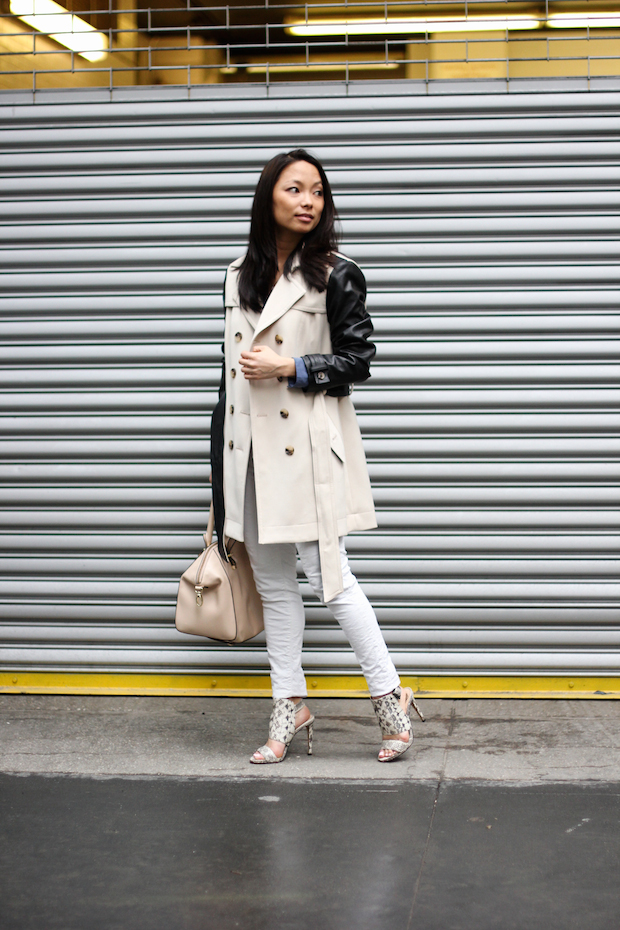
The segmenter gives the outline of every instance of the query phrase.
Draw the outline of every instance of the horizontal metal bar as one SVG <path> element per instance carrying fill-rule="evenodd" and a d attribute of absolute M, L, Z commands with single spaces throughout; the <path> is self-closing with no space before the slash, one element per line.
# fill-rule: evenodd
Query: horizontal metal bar
<path fill-rule="evenodd" d="M 381 526 L 394 526 L 404 521 L 403 514 L 432 509 L 456 508 L 462 511 L 478 509 L 486 513 L 488 519 L 496 519 L 495 511 L 510 508 L 536 514 L 533 518 L 547 527 L 547 520 L 569 520 L 571 515 L 578 525 L 582 525 L 581 509 L 590 513 L 593 527 L 599 527 L 614 520 L 619 509 L 617 484 L 602 486 L 584 484 L 554 485 L 551 477 L 545 486 L 517 484 L 494 485 L 485 482 L 483 474 L 479 485 L 454 482 L 429 487 L 420 483 L 391 487 L 374 484 L 373 497 L 380 514 Z M 12 484 L 6 481 L 0 485 L 0 505 L 6 510 L 2 522 L 12 523 L 16 512 L 29 509 L 36 510 L 44 519 L 52 521 L 56 511 L 83 510 L 89 515 L 101 510 L 123 512 L 133 509 L 161 511 L 169 508 L 178 513 L 185 508 L 192 513 L 199 513 L 209 506 L 211 495 L 209 484 L 197 481 L 195 486 L 167 483 L 163 480 L 154 485 L 126 483 L 107 486 L 96 481 L 66 486 L 55 482 L 51 475 L 47 482 L 38 481 L 35 473 L 32 483 Z"/>
<path fill-rule="evenodd" d="M 614 115 L 620 98 L 620 88 L 614 87 L 609 94 L 589 94 L 586 98 L 567 81 L 559 79 L 537 88 L 535 94 L 509 96 L 489 95 L 488 91 L 468 99 L 457 93 L 435 97 L 412 97 L 404 92 L 411 86 L 411 82 L 368 82 L 363 96 L 350 95 L 344 84 L 337 85 L 332 94 L 321 93 L 317 96 L 316 89 L 295 83 L 287 88 L 286 96 L 266 98 L 256 87 L 235 88 L 234 95 L 228 87 L 223 97 L 219 87 L 205 87 L 205 95 L 200 99 L 185 100 L 181 111 L 176 100 L 166 99 L 164 95 L 153 98 L 152 88 L 142 88 L 121 102 L 105 99 L 106 107 L 97 114 L 102 122 L 131 123 L 156 117 L 159 122 L 175 126 L 188 118 L 192 120 L 222 119 L 235 121 L 258 118 L 256 99 L 260 97 L 260 114 L 267 118 L 280 118 L 289 113 L 289 98 L 309 97 L 303 104 L 309 120 L 323 117 L 342 118 L 368 114 L 368 97 L 381 100 L 378 119 L 397 118 L 402 115 L 429 117 L 480 116 L 543 116 L 555 118 L 560 114 L 580 118 L 594 114 Z M 76 93 L 56 89 L 53 123 L 80 120 L 82 100 L 76 101 Z M 42 116 L 30 107 L 10 105 L 6 124 L 22 128 L 41 125 Z M 161 95 L 161 86 L 156 92 Z"/>
<path fill-rule="evenodd" d="M 378 363 L 383 364 L 405 358 L 412 364 L 454 358 L 465 362 L 497 359 L 512 362 L 541 358 L 572 361 L 576 359 L 608 361 L 616 359 L 620 376 L 620 332 L 604 338 L 562 334 L 554 339 L 537 336 L 525 337 L 520 333 L 511 339 L 473 336 L 454 338 L 417 336 L 396 340 L 378 338 Z M 122 339 L 122 332 L 117 335 L 118 343 L 76 340 L 74 344 L 56 342 L 22 345 L 13 342 L 1 348 L 0 363 L 17 367 L 36 364 L 42 362 L 71 365 L 82 359 L 84 364 L 96 362 L 121 365 L 135 359 L 145 364 L 153 364 L 154 357 L 158 357 L 162 365 L 179 362 L 185 362 L 196 365 L 205 360 L 213 364 L 222 359 L 221 345 L 222 329 L 211 344 L 199 333 L 183 341 L 136 341 L 125 343 Z"/>
<path fill-rule="evenodd" d="M 616 214 L 620 203 L 620 194 L 610 186 L 606 191 L 590 190 L 516 192 L 503 190 L 490 192 L 480 191 L 468 193 L 452 190 L 425 193 L 415 192 L 338 194 L 338 210 L 345 229 L 348 222 L 371 213 L 378 218 L 463 213 L 469 215 L 526 214 L 568 213 L 572 216 L 596 212 Z M 245 220 L 250 213 L 252 198 L 232 193 L 227 196 L 214 196 L 203 192 L 195 196 L 185 196 L 175 193 L 167 197 L 151 196 L 115 198 L 111 195 L 94 199 L 89 196 L 50 201 L 41 198 L 0 200 L 0 217 L 11 222 L 41 220 L 67 221 L 85 217 L 90 221 L 100 218 L 165 217 L 169 215 L 180 218 L 209 214 L 211 222 L 233 222 L 240 217 Z"/>
<path fill-rule="evenodd" d="M 32 128 L 4 129 L 2 144 L 4 151 L 34 147 L 48 151 L 65 147 L 132 147 L 165 144 L 166 148 L 196 145 L 204 148 L 205 160 L 211 150 L 218 164 L 226 165 L 222 145 L 234 155 L 237 146 L 247 148 L 245 158 L 260 164 L 262 153 L 255 152 L 255 145 L 278 145 L 292 138 L 305 138 L 308 144 L 327 144 L 333 148 L 340 144 L 364 143 L 364 150 L 372 157 L 372 145 L 380 144 L 388 158 L 381 163 L 387 167 L 393 156 L 386 144 L 395 142 L 398 152 L 403 148 L 403 139 L 409 137 L 408 149 L 422 150 L 422 143 L 434 143 L 437 139 L 455 141 L 454 159 L 458 151 L 466 152 L 485 142 L 506 151 L 511 148 L 511 156 L 531 159 L 538 149 L 524 150 L 528 143 L 566 145 L 566 156 L 570 157 L 572 144 L 582 148 L 586 143 L 575 139 L 586 136 L 597 136 L 596 151 L 590 150 L 590 157 L 601 158 L 610 144 L 610 125 L 606 114 L 580 115 L 578 127 L 571 114 L 557 116 L 522 114 L 515 120 L 497 113 L 492 120 L 454 116 L 450 120 L 413 118 L 400 101 L 398 117 L 393 119 L 385 109 L 379 118 L 364 118 L 357 116 L 351 108 L 344 110 L 338 100 L 331 108 L 327 100 L 320 120 L 302 119 L 300 115 L 281 108 L 277 119 L 270 120 L 265 109 L 240 119 L 233 106 L 222 106 L 224 119 L 177 120 L 173 137 L 164 121 L 142 120 L 132 127 L 109 120 L 104 123 L 65 125 L 58 121 L 52 138 L 43 127 L 33 124 Z M 518 141 L 521 152 L 515 152 L 511 145 Z M 540 138 L 553 139 L 553 143 L 539 143 Z M 207 159 L 202 167 L 210 165 Z"/>
<path fill-rule="evenodd" d="M 468 439 L 474 435 L 483 438 L 490 434 L 499 439 L 516 434 L 531 439 L 562 433 L 562 442 L 565 446 L 570 437 L 581 438 L 585 433 L 595 439 L 602 439 L 604 435 L 614 438 L 620 429 L 620 410 L 608 412 L 573 413 L 563 412 L 546 413 L 538 412 L 456 413 L 451 414 L 434 411 L 420 414 L 406 412 L 358 413 L 360 426 L 365 437 L 382 436 L 403 437 L 414 436 L 421 440 L 438 435 L 448 435 L 455 439 Z M 167 436 L 204 437 L 208 426 L 207 411 L 195 415 L 179 411 L 168 414 L 152 413 L 136 415 L 127 410 L 121 414 L 99 414 L 92 416 L 77 413 L 67 416 L 52 412 L 46 416 L 0 416 L 0 435 L 9 440 L 22 437 L 89 438 L 96 436 L 107 439 L 129 434 L 134 438 Z"/>
<path fill-rule="evenodd" d="M 363 441 L 367 458 L 385 460 L 394 459 L 483 459 L 494 461 L 504 459 L 559 460 L 573 457 L 593 461 L 600 458 L 618 462 L 620 458 L 620 438 L 607 437 L 509 437 L 452 438 L 400 437 L 386 436 L 381 439 L 367 438 Z M 209 454 L 208 440 L 185 437 L 182 444 L 167 435 L 155 434 L 149 438 L 47 439 L 6 439 L 0 451 L 0 458 L 4 460 L 59 461 L 74 459 L 93 462 L 103 462 L 107 459 L 126 460 L 207 461 Z"/>
<path fill-rule="evenodd" d="M 369 473 L 373 484 L 404 485 L 421 483 L 433 486 L 447 484 L 476 484 L 489 482 L 493 485 L 535 485 L 546 487 L 550 484 L 565 485 L 583 484 L 617 486 L 618 462 L 572 460 L 542 461 L 440 461 L 436 459 L 429 462 L 406 461 L 369 463 Z M 146 484 L 157 487 L 174 482 L 176 486 L 207 487 L 211 467 L 203 460 L 198 462 L 138 461 L 104 462 L 100 461 L 54 461 L 52 470 L 47 462 L 4 462 L 0 461 L 0 477 L 5 483 L 19 486 L 36 483 L 43 486 L 79 483 L 88 486 L 111 484 L 129 486 Z"/>
<path fill-rule="evenodd" d="M 431 534 L 427 531 L 414 531 L 385 535 L 375 532 L 363 535 L 352 535 L 347 540 L 347 550 L 350 555 L 384 556 L 388 554 L 405 561 L 413 557 L 423 559 L 435 554 L 442 557 L 467 557 L 481 553 L 498 560 L 508 556 L 535 558 L 582 554 L 587 557 L 598 556 L 611 557 L 620 551 L 620 536 L 603 533 L 595 519 L 592 526 L 575 529 L 572 535 L 547 529 L 522 535 L 515 533 L 497 535 L 490 530 L 481 531 L 474 535 L 464 530 Z M 23 571 L 19 556 L 26 551 L 38 559 L 51 556 L 78 558 L 81 566 L 94 556 L 102 572 L 109 568 L 121 574 L 138 572 L 138 560 L 147 558 L 155 561 L 145 563 L 147 573 L 161 570 L 159 558 L 187 559 L 195 556 L 202 542 L 196 531 L 142 534 L 136 531 L 120 534 L 81 531 L 50 532 L 49 526 L 34 533 L 0 533 L 0 548 L 7 572 Z M 53 561 L 49 570 L 67 571 L 65 564 Z M 115 561 L 121 555 L 132 562 L 125 567 Z M 388 523 L 383 514 L 382 529 Z M 93 571 L 98 565 L 89 561 Z M 617 516 L 620 531 L 620 512 Z"/>
<path fill-rule="evenodd" d="M 469 629 L 496 625 L 500 621 L 518 628 L 536 624 L 583 628 L 599 625 L 617 626 L 618 605 L 607 606 L 591 602 L 575 604 L 502 604 L 499 608 L 496 604 L 440 603 L 425 604 L 418 602 L 415 606 L 415 623 L 412 623 L 412 609 L 410 603 L 390 604 L 386 602 L 376 605 L 376 613 L 381 623 L 405 629 L 422 625 L 463 627 Z M 29 628 L 43 620 L 61 629 L 70 627 L 77 625 L 78 631 L 85 622 L 104 624 L 113 633 L 116 628 L 129 624 L 151 625 L 155 622 L 166 624 L 172 629 L 174 608 L 170 601 L 162 604 L 138 602 L 130 603 L 113 601 L 83 604 L 79 602 L 39 599 L 34 602 L 13 602 L 2 605 L 3 622 L 27 624 Z M 311 601 L 305 603 L 307 623 L 329 627 L 332 621 L 327 611 Z"/>
<path fill-rule="evenodd" d="M 555 606 L 560 603 L 584 604 L 597 602 L 602 606 L 618 606 L 620 602 L 620 583 L 604 579 L 571 581 L 564 579 L 491 580 L 475 577 L 473 581 L 431 580 L 368 580 L 364 582 L 364 588 L 369 598 L 378 602 L 394 603 L 399 601 L 444 603 L 453 602 L 492 602 L 496 604 L 544 604 Z M 178 580 L 136 580 L 98 579 L 96 592 L 89 581 L 66 579 L 56 580 L 52 577 L 31 584 L 29 592 L 24 592 L 23 579 L 0 578 L 0 597 L 6 601 L 32 600 L 38 584 L 41 604 L 58 598 L 69 600 L 80 599 L 84 605 L 114 600 L 119 604 L 143 601 L 154 604 L 166 600 L 173 606 L 177 594 Z"/>
<path fill-rule="evenodd" d="M 403 510 L 380 510 L 377 515 L 380 529 L 420 532 L 425 529 L 457 532 L 469 530 L 479 533 L 500 530 L 535 531 L 542 526 L 547 532 L 568 531 L 584 532 L 605 530 L 613 533 L 620 525 L 620 508 L 605 509 L 593 510 L 584 505 L 581 509 L 563 510 L 522 506 L 518 509 L 465 509 L 455 500 L 451 506 L 440 509 L 412 507 L 407 495 L 403 492 L 402 499 Z M 76 506 L 55 510 L 37 509 L 37 533 L 105 531 L 115 533 L 125 530 L 129 532 L 172 532 L 203 533 L 209 503 L 205 500 L 205 505 L 185 510 L 180 507 L 151 509 L 136 506 L 115 510 L 110 508 L 97 510 Z M 33 526 L 33 513 L 29 510 L 7 510 L 3 515 L 2 525 L 5 531 L 22 531 Z M 35 533 L 32 545 L 37 545 Z M 612 490 L 617 491 L 617 482 Z"/>
<path fill-rule="evenodd" d="M 605 387 L 577 388 L 539 388 L 524 386 L 513 388 L 502 386 L 486 388 L 470 386 L 457 389 L 412 386 L 408 389 L 377 390 L 370 382 L 355 387 L 355 407 L 358 412 L 388 411 L 479 412 L 507 411 L 513 413 L 537 412 L 545 413 L 576 412 L 584 408 L 597 412 L 618 409 L 618 389 Z M 28 413 L 68 412 L 83 413 L 90 411 L 117 413 L 163 412 L 167 411 L 203 413 L 216 405 L 217 393 L 213 388 L 187 389 L 173 387 L 112 389 L 102 386 L 101 390 L 81 389 L 76 384 L 59 389 L 52 384 L 45 384 L 44 376 L 29 385 L 30 390 L 11 390 L 12 386 L 5 382 L 0 388 L 0 409 Z M 25 375 L 22 370 L 17 377 Z"/>
<path fill-rule="evenodd" d="M 389 219 L 372 217 L 372 231 L 367 220 L 357 218 L 348 220 L 344 229 L 343 248 L 349 251 L 371 241 L 384 250 L 392 246 L 396 253 L 398 243 L 405 241 L 413 248 L 417 243 L 438 238 L 472 243 L 498 237 L 507 243 L 545 239 L 552 241 L 556 250 L 564 240 L 588 238 L 595 235 L 616 240 L 620 237 L 620 220 L 617 215 L 597 215 L 590 213 L 562 216 L 562 224 L 558 225 L 558 217 L 538 215 L 525 216 L 515 213 L 509 216 L 415 216 L 415 221 L 411 218 L 393 217 Z M 0 242 L 14 246 L 20 243 L 95 242 L 105 244 L 163 242 L 202 244 L 207 248 L 226 248 L 227 260 L 242 254 L 249 230 L 249 223 L 240 221 L 214 222 L 184 217 L 175 222 L 168 217 L 159 217 L 156 224 L 137 220 L 121 222 L 112 218 L 98 222 L 30 223 L 4 223 L 0 229 Z M 608 157 L 617 160 L 620 155 L 620 147 Z"/>
<path fill-rule="evenodd" d="M 471 648 L 472 643 L 496 647 L 513 648 L 525 645 L 536 646 L 542 649 L 565 648 L 607 648 L 620 646 L 620 631 L 609 627 L 560 628 L 540 626 L 533 628 L 519 627 L 480 626 L 474 629 L 443 625 L 437 628 L 428 626 L 406 629 L 384 626 L 383 632 L 387 645 L 393 648 L 405 646 L 453 648 Z M 2 623 L 0 627 L 3 642 L 20 646 L 51 644 L 58 646 L 72 645 L 76 638 L 86 642 L 111 646 L 160 647 L 186 648 L 210 645 L 199 638 L 178 632 L 172 624 L 164 625 L 143 624 L 139 625 L 119 624 L 112 631 L 109 625 L 81 624 L 69 628 L 53 624 L 12 624 Z M 305 633 L 305 644 L 315 650 L 324 647 L 327 651 L 336 648 L 349 651 L 346 638 L 339 627 L 326 628 L 309 625 Z M 264 632 L 252 640 L 251 647 L 264 646 L 265 640 Z M 218 649 L 227 651 L 227 646 L 219 645 Z"/>
<path fill-rule="evenodd" d="M 229 109 L 229 119 L 238 126 L 239 138 L 234 138 L 234 125 L 228 122 L 222 125 L 219 143 L 211 131 L 213 124 L 206 121 L 189 136 L 170 136 L 168 127 L 158 121 L 156 128 L 147 127 L 136 136 L 130 131 L 100 127 L 93 136 L 80 128 L 51 139 L 42 129 L 15 132 L 12 146 L 6 144 L 0 164 L 1 172 L 61 171 L 74 172 L 110 170 L 166 168 L 173 151 L 177 170 L 227 171 L 258 170 L 276 151 L 302 138 L 316 152 L 329 169 L 347 168 L 368 170 L 415 166 L 454 168 L 509 167 L 527 173 L 532 162 L 550 166 L 572 164 L 591 166 L 617 162 L 620 144 L 609 132 L 596 140 L 596 146 L 586 136 L 581 118 L 578 125 L 568 116 L 569 131 L 548 116 L 540 119 L 529 135 L 521 119 L 512 121 L 512 138 L 506 140 L 506 126 L 500 126 L 501 120 L 486 120 L 477 127 L 465 119 L 456 127 L 452 120 L 446 120 L 446 140 L 435 141 L 442 131 L 429 122 L 430 134 L 424 139 L 424 126 L 417 121 L 410 123 L 415 142 L 397 142 L 399 129 L 402 136 L 406 135 L 400 118 L 392 124 L 383 120 L 366 124 L 367 132 L 357 131 L 346 119 L 333 115 L 341 136 L 340 143 L 326 131 L 324 120 L 330 118 L 327 110 L 319 127 L 314 125 L 309 117 L 305 124 L 294 124 L 283 118 L 281 123 L 268 123 L 253 143 L 244 140 L 246 124 L 235 119 L 234 110 Z M 382 143 L 384 124 L 397 136 L 389 145 Z M 45 154 L 34 151 L 42 146 Z M 160 151 L 149 151 L 149 145 Z"/>
<path fill-rule="evenodd" d="M 584 277 L 591 266 L 596 276 L 614 265 L 618 248 L 616 240 L 599 240 L 589 245 L 587 264 L 584 260 L 583 242 L 548 240 L 532 241 L 513 239 L 490 242 L 461 240 L 447 242 L 415 241 L 405 236 L 399 241 L 384 243 L 351 242 L 346 250 L 350 257 L 363 264 L 369 290 L 379 290 L 387 285 L 402 286 L 402 282 L 416 283 L 416 275 L 430 268 L 452 268 L 453 264 L 463 263 L 473 273 L 477 270 L 481 276 L 486 268 L 509 274 L 516 269 L 530 266 L 542 272 L 557 268 L 561 271 L 576 266 L 576 271 Z M 35 253 L 29 248 L 17 248 L 14 241 L 6 241 L 0 249 L 0 268 L 9 271 L 26 267 L 36 271 L 101 270 L 107 268 L 118 270 L 165 267 L 172 269 L 198 267 L 205 275 L 205 289 L 221 295 L 219 286 L 231 256 L 231 246 L 209 242 L 199 246 L 175 235 L 176 230 L 170 227 L 170 241 L 166 244 L 116 246 L 110 242 L 96 246 L 48 242 L 42 243 Z M 63 224 L 59 240 L 65 230 Z"/>
<path fill-rule="evenodd" d="M 413 304 L 411 293 L 424 289 L 442 294 L 449 289 L 484 291 L 510 290 L 512 301 L 519 291 L 535 291 L 540 305 L 539 288 L 554 289 L 561 293 L 566 289 L 603 288 L 617 291 L 619 278 L 617 266 L 599 265 L 510 266 L 439 269 L 435 267 L 398 269 L 369 272 L 369 284 L 382 291 L 387 287 L 406 292 L 409 305 Z M 6 294 L 35 294 L 39 292 L 52 296 L 59 293 L 112 291 L 129 293 L 151 291 L 181 293 L 207 289 L 213 291 L 216 283 L 221 284 L 222 272 L 212 273 L 190 267 L 166 267 L 149 270 L 137 267 L 130 271 L 124 268 L 85 268 L 40 270 L 34 267 L 30 272 L 3 270 L 1 280 Z M 370 304 L 382 299 L 376 291 L 370 291 Z M 586 305 L 596 307 L 596 298 L 593 303 L 590 297 Z M 441 274 L 441 287 L 437 280 Z"/>
<path fill-rule="evenodd" d="M 3 648 L 0 652 L 0 661 L 4 669 L 65 669 L 90 671 L 94 669 L 143 671 L 170 668 L 176 670 L 191 670 L 218 669 L 225 671 L 244 668 L 264 671 L 267 667 L 266 654 L 237 647 L 225 653 L 206 647 L 189 650 L 129 650 L 106 648 L 56 649 L 47 648 Z M 535 669 L 543 673 L 564 671 L 570 674 L 589 671 L 611 674 L 617 673 L 620 666 L 618 651 L 613 649 L 596 651 L 564 650 L 528 653 L 526 660 L 521 651 L 503 651 L 477 652 L 445 650 L 434 652 L 428 650 L 400 651 L 394 654 L 395 665 L 401 672 L 422 673 L 425 669 L 447 673 L 460 669 L 466 670 L 468 675 L 503 668 L 517 673 Z M 358 668 L 354 655 L 340 649 L 333 654 L 305 649 L 303 655 L 304 666 L 309 675 L 320 670 L 345 671 Z"/>
<path fill-rule="evenodd" d="M 476 553 L 439 553 L 419 554 L 410 545 L 390 555 L 379 546 L 372 554 L 352 550 L 349 559 L 352 571 L 362 577 L 389 582 L 405 579 L 412 583 L 419 580 L 426 584 L 441 578 L 450 582 L 461 577 L 469 585 L 485 582 L 491 585 L 496 579 L 526 583 L 570 579 L 574 583 L 617 579 L 620 572 L 620 559 L 612 552 L 605 555 L 582 552 L 579 558 L 574 558 L 575 553 L 537 555 L 525 551 L 511 557 L 509 553 L 486 552 L 483 558 L 476 558 Z M 188 566 L 188 555 L 168 554 L 164 557 L 141 558 L 137 553 L 112 558 L 58 555 L 54 557 L 39 554 L 36 581 L 32 579 L 32 556 L 0 557 L 0 571 L 7 584 L 7 597 L 11 596 L 16 581 L 21 578 L 28 583 L 29 597 L 35 597 L 37 588 L 45 590 L 48 584 L 65 582 L 68 597 L 73 586 L 88 577 L 93 587 L 106 589 L 111 577 L 121 586 L 130 578 L 144 591 L 142 583 L 147 579 L 178 584 L 178 579 Z M 192 560 L 199 550 L 196 545 Z M 613 550 L 618 553 L 617 543 Z"/>
<path fill-rule="evenodd" d="M 587 409 L 595 413 L 618 410 L 619 402 L 618 390 L 613 388 L 566 389 L 500 388 L 488 390 L 465 387 L 457 389 L 412 388 L 408 390 L 381 390 L 358 387 L 355 392 L 355 406 L 358 413 L 421 411 L 432 413 L 468 413 L 504 411 L 508 417 L 528 412 L 550 415 L 573 413 Z M 58 392 L 51 384 L 45 392 L 34 390 L 23 392 L 0 389 L 0 411 L 27 414 L 98 413 L 134 415 L 144 413 L 191 413 L 203 416 L 215 406 L 217 395 L 215 390 L 179 390 L 163 388 L 159 390 L 103 390 L 99 391 L 72 389 Z M 44 381 L 40 379 L 31 387 L 44 389 Z"/>

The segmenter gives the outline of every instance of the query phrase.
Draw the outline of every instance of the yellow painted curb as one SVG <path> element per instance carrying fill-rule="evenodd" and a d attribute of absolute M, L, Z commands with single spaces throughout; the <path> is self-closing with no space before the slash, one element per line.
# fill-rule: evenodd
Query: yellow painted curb
<path fill-rule="evenodd" d="M 96 673 L 0 671 L 0 694 L 48 694 L 154 696 L 186 696 L 271 697 L 269 675 L 242 675 L 211 673 L 200 674 Z M 422 697 L 443 698 L 620 699 L 620 677 L 552 676 L 404 676 L 401 682 Z M 308 692 L 319 697 L 369 697 L 363 676 L 329 675 L 307 676 Z"/>

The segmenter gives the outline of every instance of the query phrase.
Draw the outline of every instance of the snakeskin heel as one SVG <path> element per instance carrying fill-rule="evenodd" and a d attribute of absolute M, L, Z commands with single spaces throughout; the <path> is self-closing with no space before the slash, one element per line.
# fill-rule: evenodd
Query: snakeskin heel
<path fill-rule="evenodd" d="M 371 700 L 383 736 L 396 736 L 407 731 L 409 738 L 406 743 L 401 739 L 383 740 L 381 749 L 390 751 L 391 755 L 386 758 L 377 757 L 379 762 L 391 762 L 406 752 L 411 746 L 413 742 L 413 735 L 410 717 L 412 705 L 423 721 L 424 717 L 414 698 L 411 688 L 404 689 L 408 692 L 406 710 L 401 707 L 399 700 L 402 692 L 400 686 L 390 694 Z"/>
<path fill-rule="evenodd" d="M 313 725 L 316 718 L 312 715 L 296 728 L 295 725 L 295 715 L 306 706 L 303 699 L 296 704 L 289 699 L 283 698 L 275 700 L 270 720 L 269 727 L 269 739 L 284 743 L 284 750 L 282 756 L 278 757 L 270 747 L 265 744 L 257 750 L 263 758 L 250 757 L 250 762 L 254 764 L 275 764 L 283 761 L 294 736 L 301 730 L 305 728 L 307 732 L 308 755 L 312 755 L 313 745 Z"/>

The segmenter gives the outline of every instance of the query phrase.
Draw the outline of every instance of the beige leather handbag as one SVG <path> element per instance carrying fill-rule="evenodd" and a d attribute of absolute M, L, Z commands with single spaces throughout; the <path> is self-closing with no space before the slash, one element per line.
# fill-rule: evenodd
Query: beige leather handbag
<path fill-rule="evenodd" d="M 175 620 L 176 627 L 180 632 L 198 635 L 229 643 L 242 643 L 255 636 L 264 629 L 262 604 L 256 588 L 247 552 L 243 543 L 235 540 L 227 540 L 228 561 L 224 560 L 219 553 L 217 543 L 212 541 L 214 525 L 214 513 L 211 505 L 207 531 L 204 536 L 206 547 L 200 555 L 182 575 L 179 586 Z"/>

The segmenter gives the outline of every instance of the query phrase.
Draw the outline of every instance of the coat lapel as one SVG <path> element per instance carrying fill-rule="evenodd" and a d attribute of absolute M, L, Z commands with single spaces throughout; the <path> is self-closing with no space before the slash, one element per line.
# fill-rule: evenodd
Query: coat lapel
<path fill-rule="evenodd" d="M 253 311 L 249 310 L 245 308 L 239 307 L 242 314 L 248 322 L 254 331 L 259 318 L 260 320 L 260 315 Z"/>
<path fill-rule="evenodd" d="M 299 270 L 295 269 L 289 277 L 282 276 L 275 285 L 264 306 L 261 314 L 256 324 L 255 338 L 288 311 L 292 305 L 298 301 L 307 289 L 306 285 Z"/>

